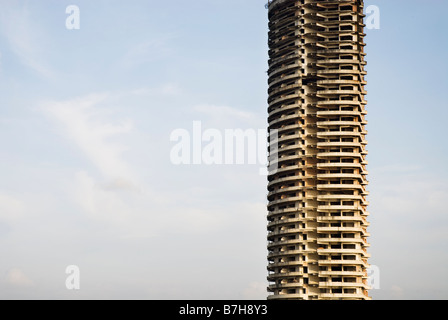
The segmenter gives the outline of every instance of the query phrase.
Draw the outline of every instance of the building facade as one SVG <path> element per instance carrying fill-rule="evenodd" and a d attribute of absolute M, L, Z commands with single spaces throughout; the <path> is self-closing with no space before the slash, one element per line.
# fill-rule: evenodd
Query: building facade
<path fill-rule="evenodd" d="M 269 173 L 268 182 L 268 299 L 369 299 L 367 278 L 368 258 L 367 206 L 366 133 L 365 87 L 364 19 L 363 0 L 272 0 L 267 4 L 269 19 L 269 75 L 268 119 L 270 132 L 276 131 L 275 138 L 270 138 L 270 166 L 277 168 Z"/>

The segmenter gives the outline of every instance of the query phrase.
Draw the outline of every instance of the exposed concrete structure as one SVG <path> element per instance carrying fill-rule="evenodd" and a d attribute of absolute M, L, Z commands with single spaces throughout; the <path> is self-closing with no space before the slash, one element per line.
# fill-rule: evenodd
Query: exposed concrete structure
<path fill-rule="evenodd" d="M 268 261 L 269 299 L 369 299 L 367 282 L 368 254 L 366 250 L 368 233 L 366 188 L 367 182 L 365 99 L 364 43 L 363 0 L 273 0 L 268 3 L 269 17 L 269 128 L 278 130 L 278 140 L 269 143 L 278 147 L 278 169 L 269 174 L 268 195 Z"/>

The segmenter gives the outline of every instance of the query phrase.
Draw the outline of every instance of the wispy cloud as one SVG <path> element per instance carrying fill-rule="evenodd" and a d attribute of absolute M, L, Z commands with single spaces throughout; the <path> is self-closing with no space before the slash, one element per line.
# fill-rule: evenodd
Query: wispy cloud
<path fill-rule="evenodd" d="M 443 263 L 435 263 L 436 259 L 447 261 L 448 257 L 444 250 L 448 244 L 448 236 L 446 208 L 446 197 L 448 193 L 448 185 L 443 177 L 423 173 L 410 166 L 406 169 L 395 168 L 384 170 L 371 170 L 371 177 L 369 203 L 370 221 L 372 263 L 379 265 L 384 270 L 381 281 L 385 288 L 389 287 L 390 289 L 372 291 L 374 298 L 389 299 L 411 299 L 420 295 L 424 292 L 428 295 L 432 294 L 428 289 L 428 279 L 421 279 L 413 277 L 428 261 L 434 261 L 431 267 L 432 272 L 442 274 L 442 277 L 437 281 L 441 284 L 448 278 L 443 276 Z M 434 286 L 443 291 L 442 285 L 434 284 Z M 415 288 L 422 288 L 421 292 L 417 294 Z M 401 248 L 393 251 L 389 248 Z"/>
<path fill-rule="evenodd" d="M 421 174 L 417 174 L 412 171 L 394 171 L 394 174 L 388 171 L 381 173 L 381 171 L 377 171 L 372 182 L 371 187 L 373 190 L 372 201 L 375 205 L 380 207 L 380 212 L 390 212 L 395 216 L 404 216 L 408 219 L 415 218 L 421 221 L 422 218 L 427 219 L 432 219 L 445 217 L 445 199 L 448 192 L 448 185 L 445 180 L 434 176 L 426 176 Z M 421 215 L 422 211 L 426 214 L 422 217 Z"/>
<path fill-rule="evenodd" d="M 55 120 L 63 134 L 74 143 L 107 179 L 120 179 L 120 181 L 131 179 L 133 175 L 131 170 L 127 163 L 122 159 L 122 153 L 126 150 L 126 146 L 114 139 L 123 134 L 129 133 L 133 127 L 132 121 L 128 119 L 117 123 L 111 122 L 110 120 L 102 119 L 101 115 L 105 115 L 105 110 L 98 106 L 107 100 L 109 94 L 94 94 L 87 96 L 65 101 L 51 101 L 42 103 L 41 108 L 47 116 Z"/>
<path fill-rule="evenodd" d="M 246 120 L 248 120 L 254 117 L 252 113 L 231 107 L 227 106 L 222 106 L 206 104 L 198 105 L 193 108 L 194 111 L 201 113 L 218 117 L 228 117 Z"/>
<path fill-rule="evenodd" d="M 34 21 L 37 19 L 32 16 L 26 5 L 18 6 L 11 3 L 7 6 L 2 6 L 0 13 L 0 34 L 8 41 L 11 51 L 18 56 L 23 65 L 30 68 L 36 72 L 41 76 L 46 78 L 50 78 L 54 76 L 54 72 L 43 57 L 45 51 L 43 46 L 45 34 Z"/>
<path fill-rule="evenodd" d="M 23 214 L 25 207 L 24 203 L 19 199 L 10 195 L 6 194 L 0 194 L 0 219 L 11 222 L 21 218 Z"/>
<path fill-rule="evenodd" d="M 198 104 L 192 107 L 189 111 L 195 116 L 195 120 L 199 120 L 204 122 L 206 126 L 223 129 L 239 128 L 266 129 L 266 123 L 264 114 L 259 114 L 249 111 L 244 108 L 237 108 L 232 106 L 215 104 Z"/>
<path fill-rule="evenodd" d="M 132 205 L 135 203 L 134 199 L 129 199 L 119 191 L 129 188 L 134 188 L 130 181 L 124 180 L 119 184 L 115 185 L 114 188 L 105 188 L 86 172 L 81 170 L 76 173 L 74 178 L 73 189 L 70 191 L 74 201 L 89 218 L 98 221 L 126 229 L 129 224 L 133 225 L 133 219 L 135 218 L 136 208 Z"/>
<path fill-rule="evenodd" d="M 266 298 L 267 294 L 266 289 L 267 285 L 267 281 L 266 283 L 262 282 L 251 282 L 248 286 L 248 287 L 244 289 L 243 294 L 243 299 L 248 300 L 263 300 Z"/>
<path fill-rule="evenodd" d="M 0 77 L 2 75 L 3 69 L 2 57 L 2 53 L 0 50 Z"/>
<path fill-rule="evenodd" d="M 163 58 L 167 56 L 172 50 L 169 45 L 170 41 L 176 37 L 170 33 L 166 35 L 162 35 L 158 37 L 138 43 L 129 48 L 122 58 L 120 62 L 121 66 L 126 69 L 130 69 L 145 63 L 152 62 Z"/>
<path fill-rule="evenodd" d="M 4 282 L 8 285 L 15 287 L 29 287 L 33 285 L 34 284 L 33 282 L 21 269 L 17 268 L 11 268 L 6 274 L 4 280 Z"/>
<path fill-rule="evenodd" d="M 182 91 L 180 87 L 177 84 L 173 83 L 168 83 L 157 87 L 144 87 L 132 90 L 130 94 L 139 96 L 143 95 L 156 96 L 154 95 L 170 96 L 174 96 L 179 95 Z"/>
<path fill-rule="evenodd" d="M 400 300 L 403 299 L 404 295 L 404 290 L 400 287 L 396 285 L 393 285 L 390 289 L 391 297 L 394 299 Z"/>

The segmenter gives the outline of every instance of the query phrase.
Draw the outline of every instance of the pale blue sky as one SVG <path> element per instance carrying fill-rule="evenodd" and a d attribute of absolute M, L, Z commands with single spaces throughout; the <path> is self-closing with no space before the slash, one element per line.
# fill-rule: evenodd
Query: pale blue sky
<path fill-rule="evenodd" d="M 174 166 L 170 161 L 171 131 L 180 128 L 191 130 L 193 121 L 200 120 L 205 128 L 228 129 L 261 129 L 266 127 L 267 71 L 267 13 L 261 0 L 129 1 L 49 1 L 0 0 L 0 281 L 0 298 L 38 298 L 237 299 L 266 297 L 266 178 L 259 175 L 259 165 Z M 366 0 L 381 9 L 381 30 L 366 30 L 369 151 L 371 262 L 381 270 L 381 289 L 371 291 L 372 297 L 382 299 L 448 298 L 446 266 L 448 259 L 448 217 L 445 202 L 448 192 L 446 163 L 448 154 L 445 132 L 448 41 L 446 19 L 448 4 L 444 1 Z M 68 291 L 65 287 L 65 267 L 78 264 L 81 272 L 81 291 Z M 67 30 L 65 8 L 73 4 L 80 7 L 81 30 Z"/>

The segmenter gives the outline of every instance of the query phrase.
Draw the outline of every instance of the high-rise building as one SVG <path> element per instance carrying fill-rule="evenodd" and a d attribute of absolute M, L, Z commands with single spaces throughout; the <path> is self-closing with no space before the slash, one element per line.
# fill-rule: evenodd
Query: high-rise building
<path fill-rule="evenodd" d="M 277 167 L 268 175 L 268 263 L 269 299 L 369 299 L 367 278 L 368 258 L 367 205 L 366 134 L 365 87 L 364 19 L 363 0 L 272 0 L 267 4 L 269 19 L 269 99 L 268 119 L 270 132 L 276 131 L 278 136 L 270 139 L 271 167 Z"/>

